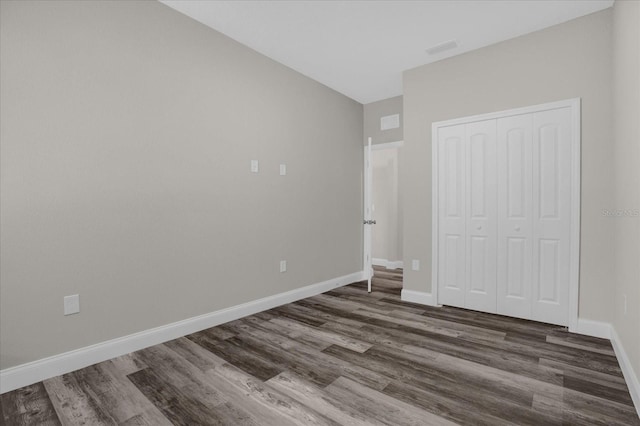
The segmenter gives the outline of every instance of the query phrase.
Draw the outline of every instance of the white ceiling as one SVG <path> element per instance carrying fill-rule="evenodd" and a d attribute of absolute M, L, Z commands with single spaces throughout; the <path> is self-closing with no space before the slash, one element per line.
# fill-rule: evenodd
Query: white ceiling
<path fill-rule="evenodd" d="M 557 24 L 610 7 L 614 0 L 514 0 L 404 1 L 224 1 L 160 0 L 161 2 L 257 51 L 362 103 L 368 103 L 402 94 L 402 71 L 482 47 Z M 425 49 L 456 38 L 460 47 L 433 55 L 427 55 Z"/>

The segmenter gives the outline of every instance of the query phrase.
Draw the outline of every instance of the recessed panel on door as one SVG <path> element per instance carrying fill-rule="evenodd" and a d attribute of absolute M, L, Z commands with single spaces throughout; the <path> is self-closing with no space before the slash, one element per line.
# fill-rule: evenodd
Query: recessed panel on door
<path fill-rule="evenodd" d="M 487 197 L 488 173 L 490 173 L 487 162 L 490 161 L 491 153 L 487 151 L 492 149 L 494 136 L 483 132 L 478 132 L 478 129 L 474 129 L 474 125 L 468 128 L 477 131 L 468 139 L 469 159 L 469 174 L 468 178 L 469 184 L 469 213 L 472 218 L 486 218 L 488 203 Z"/>
<path fill-rule="evenodd" d="M 517 117 L 513 120 L 505 120 L 499 123 L 503 126 L 515 126 L 507 129 L 501 128 L 500 138 L 499 159 L 503 161 L 503 175 L 506 192 L 505 204 L 507 217 L 520 219 L 528 216 L 528 209 L 531 205 L 527 197 L 531 196 L 530 189 L 527 193 L 527 186 L 530 186 L 531 169 L 529 163 L 531 159 L 531 126 L 526 124 L 532 118 L 526 117 Z M 516 123 L 523 120 L 525 123 Z"/>
<path fill-rule="evenodd" d="M 553 239 L 540 239 L 538 242 L 538 249 L 539 253 L 537 265 L 538 267 L 538 287 L 537 298 L 539 302 L 544 302 L 554 304 L 560 304 L 559 289 L 561 284 L 560 267 L 560 241 Z"/>
<path fill-rule="evenodd" d="M 531 261 L 531 257 L 527 258 L 526 253 L 527 239 L 519 237 L 506 237 L 506 296 L 507 302 L 514 299 L 520 301 L 530 300 L 530 279 L 527 279 L 525 271 L 526 269 L 525 264 Z"/>
<path fill-rule="evenodd" d="M 571 109 L 566 107 L 533 114 L 533 192 L 534 198 L 533 219 L 533 292 L 532 319 L 550 323 L 566 325 L 568 321 L 570 247 L 571 229 L 571 187 L 572 183 L 571 166 Z"/>
<path fill-rule="evenodd" d="M 439 302 L 448 305 L 464 307 L 466 277 L 465 228 L 465 172 L 466 162 L 464 145 L 465 129 L 463 125 L 443 128 L 438 131 L 437 147 L 440 160 L 438 171 L 438 213 L 439 221 L 438 244 L 440 248 L 438 259 L 438 279 Z"/>
<path fill-rule="evenodd" d="M 470 238 L 469 275 L 468 279 L 469 283 L 469 292 L 486 296 L 493 285 L 486 279 L 488 263 L 492 260 L 487 255 L 488 238 L 483 236 L 475 236 Z"/>
<path fill-rule="evenodd" d="M 533 213 L 532 202 L 532 134 L 533 118 L 531 114 L 526 114 L 497 119 L 497 152 L 498 194 L 497 213 L 498 227 L 497 256 L 497 310 L 499 314 L 530 319 L 532 299 L 532 217 Z"/>
<path fill-rule="evenodd" d="M 464 272 L 460 267 L 460 254 L 464 252 L 464 242 L 460 235 L 446 235 L 445 240 L 445 253 L 444 262 L 446 266 L 443 271 L 443 282 L 446 289 L 460 292 L 464 290 Z"/>
<path fill-rule="evenodd" d="M 445 216 L 449 218 L 453 216 L 457 218 L 461 216 L 462 201 L 462 189 L 459 175 L 461 171 L 463 159 L 461 158 L 462 146 L 462 141 L 457 137 L 450 137 L 445 139 L 444 144 L 445 160 L 445 167 L 443 171 L 445 178 L 445 191 L 446 207 Z"/>
<path fill-rule="evenodd" d="M 558 218 L 560 185 L 559 181 L 560 177 L 560 135 L 560 123 L 549 123 L 540 127 L 537 132 L 538 170 L 538 192 L 539 214 L 541 219 L 554 219 Z"/>
<path fill-rule="evenodd" d="M 466 136 L 465 140 L 467 167 L 466 186 L 466 244 L 466 285 L 465 308 L 496 313 L 496 240 L 497 234 L 496 223 L 496 120 L 488 120 L 468 124 L 465 130 Z"/>

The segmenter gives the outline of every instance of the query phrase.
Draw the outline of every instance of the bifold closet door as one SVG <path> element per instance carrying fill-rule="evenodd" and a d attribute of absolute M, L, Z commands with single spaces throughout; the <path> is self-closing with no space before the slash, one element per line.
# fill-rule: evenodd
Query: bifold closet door
<path fill-rule="evenodd" d="M 466 168 L 465 202 L 466 232 L 465 238 L 466 254 L 466 290 L 464 307 L 485 312 L 496 313 L 497 298 L 496 287 L 496 277 L 497 223 L 496 212 L 497 208 L 496 169 L 496 120 L 487 120 L 468 124 L 465 127 Z"/>
<path fill-rule="evenodd" d="M 498 119 L 498 238 L 497 261 L 498 293 L 497 310 L 499 314 L 563 325 L 568 324 L 569 278 L 571 232 L 571 108 L 560 108 L 547 111 Z"/>
<path fill-rule="evenodd" d="M 466 164 L 464 143 L 465 137 L 465 125 L 446 127 L 439 129 L 437 142 L 438 158 L 437 172 L 438 182 L 438 278 L 439 303 L 460 307 L 464 307 L 466 283 L 466 261 L 465 238 L 466 218 L 465 213 L 466 183 L 465 168 Z"/>
<path fill-rule="evenodd" d="M 438 135 L 438 146 L 439 242 L 438 271 L 439 301 L 444 304 L 496 313 L 496 208 L 496 120 L 488 120 L 465 125 L 453 126 L 440 129 Z"/>
<path fill-rule="evenodd" d="M 533 114 L 533 235 L 532 314 L 531 319 L 555 324 L 567 325 L 569 316 L 569 291 L 571 255 L 571 195 L 572 181 L 571 146 L 571 108 L 560 108 Z"/>
<path fill-rule="evenodd" d="M 497 121 L 498 206 L 497 293 L 497 313 L 520 318 L 531 318 L 532 306 L 532 294 L 533 206 L 533 147 L 532 143 L 533 131 L 533 114 L 525 114 L 499 119 Z"/>
<path fill-rule="evenodd" d="M 569 304 L 572 257 L 572 199 L 575 182 L 573 158 L 575 148 L 572 123 L 574 106 L 569 105 L 500 116 L 496 118 L 438 127 L 436 135 L 437 219 L 437 272 L 438 303 L 561 325 L 569 325 Z"/>

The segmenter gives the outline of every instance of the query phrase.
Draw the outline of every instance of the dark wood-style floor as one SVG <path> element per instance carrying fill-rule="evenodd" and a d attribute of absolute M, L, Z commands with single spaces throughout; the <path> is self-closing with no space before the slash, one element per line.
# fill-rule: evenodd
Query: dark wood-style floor
<path fill-rule="evenodd" d="M 637 415 L 609 341 L 572 334 L 559 327 L 448 307 L 432 308 L 400 301 L 401 273 L 377 268 L 372 294 L 367 295 L 365 283 L 358 283 L 197 333 L 4 394 L 1 398 L 0 420 L 6 425 L 109 424 L 136 425 L 304 425 L 315 424 L 376 425 L 583 425 L 640 425 Z"/>

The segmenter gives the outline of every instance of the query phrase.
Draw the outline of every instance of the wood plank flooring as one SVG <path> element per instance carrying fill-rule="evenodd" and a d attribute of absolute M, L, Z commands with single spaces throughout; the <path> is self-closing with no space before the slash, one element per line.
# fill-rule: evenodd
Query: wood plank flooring
<path fill-rule="evenodd" d="M 609 340 L 571 334 L 559 327 L 448 307 L 434 308 L 400 301 L 402 271 L 377 268 L 371 295 L 366 293 L 366 283 L 358 283 L 219 326 L 1 395 L 0 424 L 9 425 L 300 425 L 640 425 L 638 417 Z"/>

